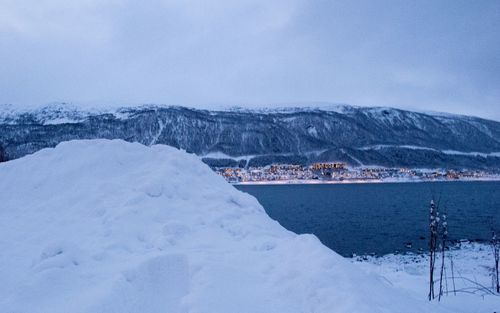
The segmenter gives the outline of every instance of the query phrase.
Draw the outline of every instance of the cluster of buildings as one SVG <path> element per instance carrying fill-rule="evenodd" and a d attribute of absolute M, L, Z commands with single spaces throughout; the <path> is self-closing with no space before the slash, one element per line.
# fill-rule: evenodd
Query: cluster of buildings
<path fill-rule="evenodd" d="M 370 167 L 358 168 L 350 168 L 345 163 L 339 162 L 324 162 L 320 163 L 316 163 L 306 166 L 299 165 L 279 164 L 262 167 L 237 168 L 231 167 L 214 168 L 216 172 L 225 178 L 228 182 L 233 183 L 298 182 L 361 182 L 394 181 L 418 181 L 463 180 L 500 179 L 500 177 L 481 171 L 464 170 L 460 171 L 448 170 L 431 170 L 399 168 Z"/>

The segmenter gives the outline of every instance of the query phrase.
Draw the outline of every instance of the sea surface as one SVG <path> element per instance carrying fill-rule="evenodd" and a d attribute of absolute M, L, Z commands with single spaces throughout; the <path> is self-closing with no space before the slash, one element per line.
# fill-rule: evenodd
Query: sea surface
<path fill-rule="evenodd" d="M 382 255 L 390 253 L 419 252 L 427 250 L 429 234 L 429 205 L 432 198 L 438 202 L 440 212 L 447 212 L 449 236 L 453 240 L 465 239 L 483 241 L 490 241 L 492 229 L 500 230 L 500 181 L 482 182 L 433 182 L 409 183 L 325 184 L 250 185 L 237 185 L 236 188 L 255 196 L 263 206 L 268 214 L 286 228 L 297 233 L 313 233 L 327 246 L 344 256 L 371 254 Z"/>

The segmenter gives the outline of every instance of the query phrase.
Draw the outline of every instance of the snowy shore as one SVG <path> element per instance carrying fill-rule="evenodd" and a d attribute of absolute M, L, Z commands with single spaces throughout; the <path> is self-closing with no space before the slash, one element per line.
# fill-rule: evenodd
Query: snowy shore
<path fill-rule="evenodd" d="M 358 180 L 314 180 L 315 179 L 307 180 L 287 180 L 251 181 L 232 183 L 234 185 L 277 185 L 300 184 L 367 184 L 390 183 L 414 183 L 437 182 L 470 182 L 493 181 L 500 181 L 500 176 L 489 176 L 491 177 L 473 178 L 464 179 L 442 180 L 433 180 L 411 179 L 380 179 Z"/>
<path fill-rule="evenodd" d="M 491 247 L 487 244 L 475 243 L 466 243 L 457 248 L 445 252 L 445 270 L 443 276 L 443 296 L 439 304 L 437 299 L 433 300 L 435 307 L 446 307 L 451 309 L 455 312 L 485 312 L 500 312 L 500 294 L 494 294 L 493 273 L 494 260 Z M 427 254 L 391 254 L 379 257 L 369 256 L 354 256 L 350 261 L 362 268 L 365 272 L 382 276 L 393 286 L 406 291 L 417 297 L 426 298 L 429 291 L 429 259 Z M 436 282 L 436 296 L 439 291 L 439 282 Z M 441 257 L 437 256 L 437 264 L 441 265 Z"/>

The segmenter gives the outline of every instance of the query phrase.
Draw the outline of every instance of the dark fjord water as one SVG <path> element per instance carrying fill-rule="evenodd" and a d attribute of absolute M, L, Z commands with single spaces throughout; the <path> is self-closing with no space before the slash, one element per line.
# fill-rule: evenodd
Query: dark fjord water
<path fill-rule="evenodd" d="M 490 240 L 492 228 L 500 230 L 500 182 L 428 182 L 422 183 L 341 184 L 301 185 L 239 185 L 237 188 L 256 197 L 272 218 L 280 222 L 284 227 L 297 233 L 313 233 L 328 247 L 343 255 L 375 253 L 379 255 L 397 252 L 416 251 L 420 248 L 427 249 L 429 203 L 432 197 L 439 198 L 441 210 L 448 210 L 449 238 L 454 239 Z M 406 243 L 411 243 L 411 248 L 406 247 Z"/>

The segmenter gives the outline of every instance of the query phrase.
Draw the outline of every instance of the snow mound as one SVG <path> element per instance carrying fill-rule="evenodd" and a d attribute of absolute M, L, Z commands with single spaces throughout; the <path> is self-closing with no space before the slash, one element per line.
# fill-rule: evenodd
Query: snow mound
<path fill-rule="evenodd" d="M 363 274 L 357 266 L 325 247 L 313 235 L 297 235 L 286 230 L 268 216 L 255 198 L 237 190 L 214 173 L 195 156 L 173 148 L 159 145 L 150 147 L 118 140 L 65 141 L 53 149 L 46 149 L 20 159 L 0 164 L 0 311 L 9 313 L 64 312 L 170 312 L 216 313 L 273 312 L 430 312 L 424 294 L 420 301 L 395 288 L 376 274 Z"/>

